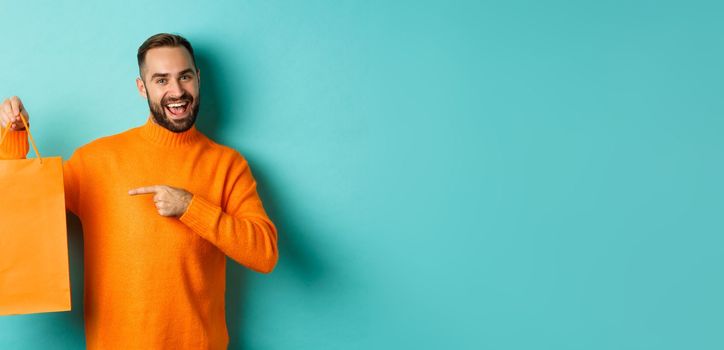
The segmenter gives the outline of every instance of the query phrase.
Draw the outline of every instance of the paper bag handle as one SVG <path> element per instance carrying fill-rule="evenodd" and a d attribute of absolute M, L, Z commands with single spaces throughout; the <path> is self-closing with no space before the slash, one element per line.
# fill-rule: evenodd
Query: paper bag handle
<path fill-rule="evenodd" d="M 26 120 L 22 113 L 19 114 L 24 126 L 28 133 L 29 139 L 30 140 L 37 157 L 37 158 L 40 162 L 42 165 L 42 158 L 38 150 L 35 142 L 33 138 Z M 10 129 L 10 125 L 11 123 L 9 122 L 2 134 L 0 138 L 0 145 L 2 144 L 5 139 L 6 136 Z M 0 128 L 1 130 L 1 125 Z"/>

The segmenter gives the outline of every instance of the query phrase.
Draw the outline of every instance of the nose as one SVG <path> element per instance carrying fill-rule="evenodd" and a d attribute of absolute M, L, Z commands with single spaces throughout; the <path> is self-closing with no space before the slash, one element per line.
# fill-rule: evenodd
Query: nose
<path fill-rule="evenodd" d="M 168 86 L 168 93 L 173 97 L 179 97 L 183 95 L 183 90 L 181 87 L 180 83 L 176 80 L 171 80 L 171 81 Z"/>

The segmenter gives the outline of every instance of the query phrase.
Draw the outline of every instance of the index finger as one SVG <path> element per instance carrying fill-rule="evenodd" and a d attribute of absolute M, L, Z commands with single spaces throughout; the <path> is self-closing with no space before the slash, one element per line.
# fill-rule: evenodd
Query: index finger
<path fill-rule="evenodd" d="M 148 186 L 146 187 L 142 187 L 134 189 L 129 190 L 128 194 L 131 195 L 136 195 L 145 194 L 156 193 L 158 190 L 158 186 Z"/>

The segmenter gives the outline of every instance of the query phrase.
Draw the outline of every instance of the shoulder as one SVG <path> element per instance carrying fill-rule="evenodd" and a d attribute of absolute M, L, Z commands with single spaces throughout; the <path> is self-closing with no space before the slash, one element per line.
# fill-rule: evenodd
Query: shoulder
<path fill-rule="evenodd" d="M 207 137 L 205 137 L 206 141 L 207 152 L 215 154 L 225 163 L 231 166 L 246 166 L 247 162 L 246 158 L 242 153 L 235 149 L 229 146 L 218 143 Z"/>
<path fill-rule="evenodd" d="M 78 154 L 90 155 L 97 154 L 103 154 L 110 151 L 122 149 L 122 146 L 130 140 L 130 137 L 137 127 L 126 130 L 122 132 L 106 136 L 100 137 L 81 146 L 76 149 L 74 153 Z"/>

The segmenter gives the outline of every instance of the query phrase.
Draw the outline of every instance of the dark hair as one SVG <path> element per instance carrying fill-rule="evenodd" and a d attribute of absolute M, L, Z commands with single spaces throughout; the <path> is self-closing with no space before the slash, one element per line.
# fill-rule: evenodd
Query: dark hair
<path fill-rule="evenodd" d="M 145 62 L 146 54 L 150 49 L 162 47 L 185 47 L 191 56 L 194 68 L 198 69 L 196 65 L 193 49 L 189 41 L 180 35 L 165 33 L 160 33 L 152 36 L 142 43 L 138 50 L 137 56 L 139 71 Z"/>

